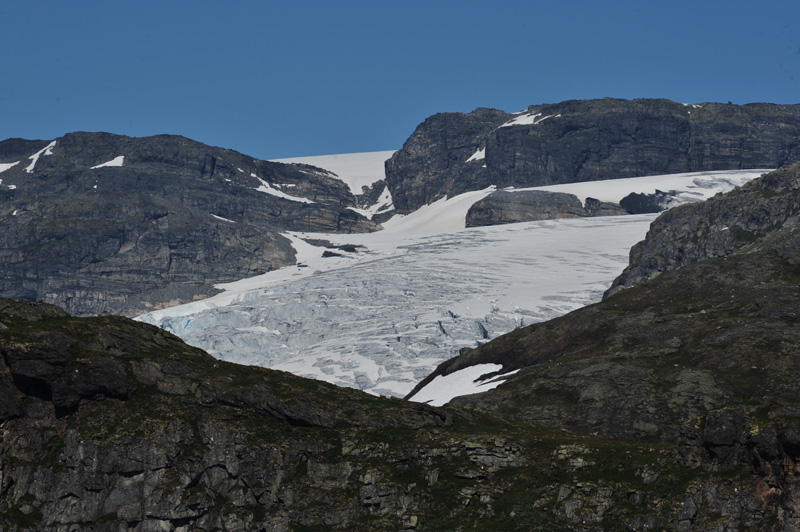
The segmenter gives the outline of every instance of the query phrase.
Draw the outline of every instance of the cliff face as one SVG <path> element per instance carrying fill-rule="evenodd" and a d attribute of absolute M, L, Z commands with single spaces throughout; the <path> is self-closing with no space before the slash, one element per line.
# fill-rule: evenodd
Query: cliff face
<path fill-rule="evenodd" d="M 484 146 L 486 137 L 496 128 L 512 117 L 508 114 L 497 110 L 480 108 L 468 114 L 458 113 L 444 113 L 431 116 L 419 126 L 404 144 L 403 148 L 386 161 L 386 183 L 390 190 L 396 211 L 405 214 L 446 195 L 452 196 L 466 191 L 482 189 L 492 184 L 480 158 L 464 163 Z"/>
<path fill-rule="evenodd" d="M 105 311 L 134 315 L 163 305 L 189 301 L 212 294 L 214 284 L 259 274 L 294 262 L 294 250 L 280 232 L 287 230 L 344 231 L 370 231 L 379 227 L 347 208 L 355 203 L 346 185 L 317 168 L 265 162 L 228 150 L 210 147 L 181 137 L 163 136 L 134 139 L 110 134 L 75 133 L 50 142 L 11 140 L 0 143 L 0 163 L 18 163 L 0 173 L 0 294 L 11 297 L 48 301 L 77 314 L 95 314 Z"/>
<path fill-rule="evenodd" d="M 698 105 L 686 105 L 665 100 L 625 100 L 603 99 L 531 106 L 524 113 L 512 115 L 480 109 L 468 114 L 437 115 L 425 121 L 386 165 L 386 180 L 399 212 L 408 212 L 442 197 L 492 185 L 521 187 L 696 171 L 778 167 L 800 161 L 800 105 L 747 104 L 741 105 L 706 103 Z"/>
<path fill-rule="evenodd" d="M 454 408 L 439 409 L 397 400 L 384 399 L 279 372 L 219 362 L 160 329 L 118 317 L 74 318 L 49 305 L 0 300 L 0 528 L 10 531 L 225 530 L 549 530 L 712 529 L 793 530 L 798 524 L 796 483 L 798 432 L 792 409 L 771 412 L 721 411 L 682 432 L 680 445 L 586 436 Z"/>

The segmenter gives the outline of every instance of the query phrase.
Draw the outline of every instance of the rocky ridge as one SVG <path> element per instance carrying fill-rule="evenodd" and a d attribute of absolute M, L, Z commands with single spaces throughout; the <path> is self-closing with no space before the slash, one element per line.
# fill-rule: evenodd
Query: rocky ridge
<path fill-rule="evenodd" d="M 534 425 L 452 407 L 442 409 L 378 397 L 261 368 L 249 368 L 218 361 L 157 328 L 118 317 L 74 318 L 53 306 L 0 299 L 0 528 L 11 531 L 212 530 L 575 530 L 584 531 L 650 529 L 691 530 L 795 530 L 797 426 L 786 407 L 780 414 L 723 409 L 682 433 L 678 445 L 604 438 Z"/>
<path fill-rule="evenodd" d="M 294 262 L 294 249 L 281 233 L 288 230 L 341 232 L 372 231 L 380 226 L 349 209 L 356 201 L 346 185 L 324 170 L 308 166 L 271 163 L 176 136 L 133 138 L 102 133 L 72 133 L 51 142 L 12 139 L 0 142 L 0 163 L 6 163 L 0 177 L 0 295 L 51 302 L 77 314 L 96 314 L 106 311 L 134 315 L 163 306 L 205 297 L 215 292 L 214 284 L 256 275 Z"/>
<path fill-rule="evenodd" d="M 659 275 L 705 259 L 728 256 L 734 253 L 755 253 L 768 250 L 781 255 L 789 253 L 798 248 L 797 226 L 800 221 L 800 165 L 793 165 L 768 174 L 724 195 L 718 195 L 700 203 L 685 205 L 671 209 L 655 220 L 645 239 L 632 248 L 629 265 L 613 283 L 606 295 L 610 295 L 624 288 L 637 285 Z"/>
<path fill-rule="evenodd" d="M 491 186 L 520 188 L 552 184 L 701 171 L 780 167 L 800 160 L 800 105 L 751 104 L 741 105 L 710 103 L 687 105 L 665 100 L 623 100 L 606 98 L 601 100 L 569 101 L 554 104 L 536 105 L 514 115 L 486 109 L 464 114 L 450 113 L 435 115 L 420 124 L 404 145 L 386 164 L 386 180 L 398 211 L 405 214 L 442 197 Z"/>

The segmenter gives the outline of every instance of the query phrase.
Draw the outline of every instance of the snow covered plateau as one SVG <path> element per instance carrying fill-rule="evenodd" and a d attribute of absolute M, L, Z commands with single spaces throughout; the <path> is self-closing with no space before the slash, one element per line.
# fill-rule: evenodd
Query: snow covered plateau
<path fill-rule="evenodd" d="M 601 299 L 602 293 L 627 264 L 630 247 L 644 237 L 655 215 L 564 219 L 465 229 L 465 215 L 470 206 L 495 190 L 491 188 L 440 200 L 406 216 L 397 216 L 383 224 L 385 230 L 369 234 L 287 234 L 297 251 L 298 264 L 249 279 L 218 286 L 222 293 L 202 301 L 145 314 L 137 319 L 163 327 L 217 357 L 231 362 L 268 367 L 384 395 L 404 396 L 441 362 L 456 355 L 462 347 L 475 347 L 517 327 L 553 318 Z M 678 202 L 697 201 L 742 184 L 768 170 L 751 170 L 672 175 L 544 187 L 604 201 L 617 201 L 631 192 L 675 191 Z M 383 178 L 382 162 L 393 152 L 284 160 L 318 165 L 335 173 L 353 189 Z M 476 383 L 477 373 L 453 386 L 442 379 L 443 390 L 428 389 L 414 399 L 441 404 L 455 396 L 487 389 L 496 383 Z M 329 248 L 308 244 L 320 240 L 356 251 Z"/>

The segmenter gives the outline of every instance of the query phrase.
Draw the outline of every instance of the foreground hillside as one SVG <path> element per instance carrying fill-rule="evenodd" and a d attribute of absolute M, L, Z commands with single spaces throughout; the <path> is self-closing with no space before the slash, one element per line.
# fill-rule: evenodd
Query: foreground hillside
<path fill-rule="evenodd" d="M 289 230 L 312 230 L 336 232 L 371 231 L 380 227 L 349 208 L 356 202 L 347 185 L 330 174 L 313 167 L 272 163 L 174 136 L 135 138 L 99 133 L 73 133 L 49 142 L 12 139 L 0 142 L 0 294 L 9 297 L 47 301 L 79 314 L 97 314 L 108 311 L 132 315 L 214 294 L 214 284 L 260 274 L 294 262 L 295 251 L 282 232 Z"/>
<path fill-rule="evenodd" d="M 545 428 L 463 409 L 440 408 L 381 398 L 284 373 L 220 362 L 157 328 L 118 317 L 74 318 L 49 305 L 0 300 L 0 528 L 7 531 L 232 530 L 447 530 L 797 530 L 795 463 L 800 442 L 796 411 L 787 407 L 757 410 L 748 418 L 748 409 L 717 410 L 685 428 L 677 444 L 582 435 L 555 428 Z"/>

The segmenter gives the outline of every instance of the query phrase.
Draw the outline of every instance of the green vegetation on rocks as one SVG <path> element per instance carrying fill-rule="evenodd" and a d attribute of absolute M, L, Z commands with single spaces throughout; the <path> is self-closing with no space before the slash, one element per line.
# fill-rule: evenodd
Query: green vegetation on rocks
<path fill-rule="evenodd" d="M 265 369 L 239 366 L 218 361 L 160 329 L 119 317 L 75 318 L 50 305 L 0 300 L 0 319 L 7 327 L 0 332 L 0 527 L 4 530 L 126 529 L 201 530 L 625 530 L 651 526 L 683 530 L 688 524 L 701 528 L 739 523 L 742 530 L 757 530 L 782 507 L 753 487 L 753 476 L 735 459 L 708 468 L 703 443 L 686 435 L 682 444 L 594 436 L 458 408 L 438 408 L 368 394 Z M 774 412 L 758 411 L 760 436 L 773 429 Z"/>

